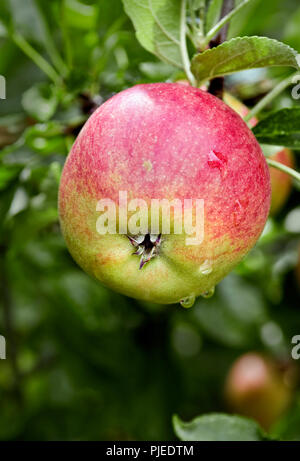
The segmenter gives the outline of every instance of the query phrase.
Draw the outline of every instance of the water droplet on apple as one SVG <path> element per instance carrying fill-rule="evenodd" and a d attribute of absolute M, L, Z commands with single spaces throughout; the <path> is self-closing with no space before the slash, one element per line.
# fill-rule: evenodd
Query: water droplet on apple
<path fill-rule="evenodd" d="M 207 291 L 201 294 L 202 297 L 205 298 L 209 298 L 213 296 L 215 291 L 215 287 L 210 288 L 208 291 Z"/>
<path fill-rule="evenodd" d="M 199 272 L 200 270 L 201 274 L 206 275 L 210 274 L 212 271 L 213 270 L 211 261 L 208 259 L 207 258 L 199 268 Z"/>
<path fill-rule="evenodd" d="M 221 153 L 214 150 L 210 150 L 209 155 L 208 153 L 208 158 L 207 162 L 210 167 L 213 168 L 218 168 L 220 171 L 227 163 L 227 158 Z"/>
<path fill-rule="evenodd" d="M 195 295 L 193 294 L 191 295 L 181 299 L 180 301 L 180 305 L 185 308 L 189 308 L 192 307 L 195 301 Z"/>

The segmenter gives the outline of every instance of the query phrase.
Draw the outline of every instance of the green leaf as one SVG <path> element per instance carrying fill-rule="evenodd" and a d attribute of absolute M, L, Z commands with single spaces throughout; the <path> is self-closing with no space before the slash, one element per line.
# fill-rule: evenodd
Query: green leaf
<path fill-rule="evenodd" d="M 206 34 L 205 43 L 208 44 L 210 40 L 212 40 L 221 29 L 227 24 L 231 21 L 232 21 L 234 17 L 248 5 L 252 0 L 241 0 L 239 3 L 237 2 L 236 6 L 230 11 L 221 18 L 220 19 Z"/>
<path fill-rule="evenodd" d="M 6 37 L 7 35 L 7 28 L 5 24 L 1 19 L 0 22 L 0 38 Z"/>
<path fill-rule="evenodd" d="M 95 27 L 97 19 L 97 9 L 96 5 L 88 5 L 81 2 L 77 0 L 64 0 L 65 14 L 65 18 L 68 25 L 78 29 L 89 30 Z"/>
<path fill-rule="evenodd" d="M 34 0 L 9 0 L 10 7 L 12 18 L 12 23 L 14 31 L 17 32 L 27 39 L 30 40 L 36 40 L 34 41 L 45 43 L 47 39 L 46 26 L 43 20 L 42 16 L 39 12 Z"/>
<path fill-rule="evenodd" d="M 284 30 L 283 37 L 285 42 L 296 49 L 300 49 L 300 37 L 299 33 L 300 13 L 300 8 L 297 9 L 297 10 L 293 12 L 293 14 L 289 16 L 289 21 L 284 26 Z"/>
<path fill-rule="evenodd" d="M 11 22 L 14 36 L 21 36 L 21 40 L 25 40 L 29 42 L 35 42 L 42 45 L 47 52 L 53 63 L 62 75 L 66 72 L 66 66 L 58 51 L 50 29 L 44 9 L 40 8 L 37 1 L 33 0 L 9 0 L 12 21 Z"/>
<path fill-rule="evenodd" d="M 264 37 L 238 37 L 225 42 L 217 47 L 207 50 L 202 53 L 195 55 L 192 61 L 191 70 L 199 82 L 209 79 L 234 73 L 243 70 L 271 66 L 289 66 L 298 68 L 296 57 L 296 51 L 281 42 Z"/>
<path fill-rule="evenodd" d="M 253 132 L 260 143 L 284 146 L 294 149 L 300 149 L 300 108 L 286 108 L 271 113 L 254 127 Z"/>
<path fill-rule="evenodd" d="M 243 279 L 235 274 L 231 273 L 220 283 L 213 298 L 207 299 L 198 299 L 191 314 L 193 318 L 193 323 L 199 326 L 206 336 L 210 338 L 215 342 L 231 348 L 251 348 L 253 344 L 253 338 L 256 337 L 258 328 L 268 319 L 266 313 L 264 301 L 258 289 L 251 283 Z M 242 309 L 240 301 L 241 299 L 245 300 Z"/>
<path fill-rule="evenodd" d="M 204 3 L 205 5 L 205 0 L 192 0 L 191 3 L 191 8 L 196 11 L 196 10 L 200 9 L 203 5 Z"/>
<path fill-rule="evenodd" d="M 175 70 L 173 66 L 170 65 L 163 62 L 142 62 L 139 66 L 140 71 L 148 78 L 152 80 L 156 80 L 158 81 L 167 79 Z M 179 71 L 177 70 L 176 70 L 177 73 Z"/>
<path fill-rule="evenodd" d="M 180 440 L 185 441 L 260 441 L 267 440 L 260 426 L 254 421 L 238 416 L 231 416 L 224 414 L 208 414 L 196 418 L 188 423 L 184 422 L 176 415 L 173 416 L 173 426 L 175 433 Z"/>
<path fill-rule="evenodd" d="M 224 0 L 211 0 L 208 6 L 208 8 L 205 17 L 205 31 L 206 33 L 217 23 L 220 16 L 221 9 L 223 1 Z"/>
<path fill-rule="evenodd" d="M 50 122 L 41 124 L 37 124 L 31 127 L 27 128 L 24 134 L 26 145 L 35 151 L 41 154 L 50 154 L 57 153 L 66 154 L 66 146 L 65 139 L 63 133 L 63 126 L 59 122 L 51 121 Z"/>
<path fill-rule="evenodd" d="M 39 123 L 34 125 L 27 128 L 25 132 L 25 138 L 27 142 L 29 138 L 41 137 L 48 138 L 63 135 L 64 126 L 61 122 L 52 120 L 46 123 Z"/>
<path fill-rule="evenodd" d="M 289 409 L 279 420 L 275 422 L 271 429 L 272 437 L 276 438 L 280 440 L 293 441 L 300 441 L 300 402 L 298 398 L 293 405 Z"/>
<path fill-rule="evenodd" d="M 240 323 L 247 326 L 248 333 L 250 330 L 250 325 L 260 325 L 267 320 L 266 312 L 263 298 L 256 286 L 232 273 L 224 279 L 219 286 L 220 292 L 220 296 L 226 307 L 225 309 Z M 243 299 L 243 307 L 241 310 L 241 299 Z"/>
<path fill-rule="evenodd" d="M 8 166 L 0 165 L 0 191 L 3 190 L 16 178 L 20 171 L 20 168 L 19 168 L 15 166 Z"/>
<path fill-rule="evenodd" d="M 182 69 L 182 60 L 180 50 L 180 18 L 181 0 L 123 0 L 124 7 L 126 12 L 133 22 L 136 32 L 137 38 L 144 48 L 158 57 L 162 60 Z"/>
<path fill-rule="evenodd" d="M 39 121 L 46 121 L 50 119 L 54 114 L 56 110 L 58 103 L 58 97 L 57 92 L 54 87 L 48 84 L 44 83 L 40 83 L 27 90 L 23 95 L 22 100 L 22 104 L 26 112 L 34 118 Z"/>
<path fill-rule="evenodd" d="M 1 191 L 0 212 L 0 241 L 1 243 L 3 238 L 9 238 L 9 236 L 4 232 L 2 231 L 4 230 L 6 221 L 5 220 L 7 213 L 10 208 L 15 192 L 17 185 L 17 180 L 14 180 L 10 182 L 10 184 L 5 189 L 4 191 Z"/>

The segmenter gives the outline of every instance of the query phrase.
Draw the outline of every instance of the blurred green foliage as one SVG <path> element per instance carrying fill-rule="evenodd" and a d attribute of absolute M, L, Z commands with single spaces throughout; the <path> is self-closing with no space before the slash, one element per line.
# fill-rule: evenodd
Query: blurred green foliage
<path fill-rule="evenodd" d="M 0 73 L 6 77 L 8 99 L 0 101 L 0 253 L 1 287 L 0 333 L 7 339 L 7 360 L 0 360 L 0 439 L 79 440 L 169 440 L 175 438 L 171 421 L 172 414 L 177 413 L 186 421 L 202 413 L 227 411 L 223 395 L 224 379 L 235 358 L 249 350 L 265 351 L 283 364 L 291 360 L 291 336 L 300 334 L 299 189 L 295 186 L 286 206 L 276 218 L 271 218 L 257 246 L 232 274 L 219 285 L 213 298 L 198 301 L 190 311 L 177 306 L 155 306 L 129 299 L 109 291 L 91 279 L 76 266 L 66 248 L 59 229 L 57 211 L 57 193 L 60 175 L 66 156 L 83 123 L 95 108 L 114 93 L 137 83 L 170 80 L 182 77 L 174 68 L 157 60 L 140 46 L 120 0 L 0 0 Z M 230 35 L 258 34 L 280 39 L 300 50 L 300 9 L 297 1 L 255 0 L 231 25 Z M 300 392 L 296 387 L 291 407 L 273 429 L 277 436 L 287 439 L 300 439 Z M 244 73 L 226 82 L 238 94 L 246 78 Z M 276 106 L 298 104 L 287 91 L 276 102 Z M 270 86 L 281 74 L 273 70 L 262 75 Z M 252 88 L 250 102 L 258 96 Z"/>

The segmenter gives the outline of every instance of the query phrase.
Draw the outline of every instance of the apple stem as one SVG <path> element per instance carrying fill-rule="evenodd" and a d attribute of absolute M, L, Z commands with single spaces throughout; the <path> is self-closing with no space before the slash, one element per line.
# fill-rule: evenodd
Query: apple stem
<path fill-rule="evenodd" d="M 299 71 L 296 72 L 290 75 L 279 83 L 265 96 L 250 110 L 244 118 L 244 122 L 249 122 L 250 119 L 257 114 L 264 108 L 276 97 L 290 85 L 295 75 L 299 75 Z"/>
<path fill-rule="evenodd" d="M 293 169 L 281 163 L 271 159 L 267 158 L 266 159 L 266 160 L 269 165 L 270 166 L 276 168 L 281 171 L 289 175 L 293 178 L 300 182 L 300 173 Z"/>

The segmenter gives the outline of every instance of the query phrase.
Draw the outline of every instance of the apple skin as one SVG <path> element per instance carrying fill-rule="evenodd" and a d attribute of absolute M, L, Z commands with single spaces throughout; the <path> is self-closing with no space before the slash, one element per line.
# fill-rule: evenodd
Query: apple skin
<path fill-rule="evenodd" d="M 292 187 L 292 180 L 289 175 L 275 168 L 270 168 L 271 191 L 271 198 L 270 215 L 275 216 L 282 208 L 286 202 L 290 194 Z M 279 147 L 280 150 L 269 157 L 269 158 L 289 167 L 294 168 L 295 164 L 293 152 L 289 148 Z M 223 97 L 223 101 L 243 118 L 249 113 L 249 109 L 240 101 L 231 94 L 225 91 Z M 260 121 L 254 116 L 249 120 L 248 124 L 252 128 Z M 179 80 L 178 82 L 186 85 L 190 85 L 187 80 Z M 207 87 L 204 85 L 200 88 L 207 92 Z"/>
<path fill-rule="evenodd" d="M 277 420 L 288 407 L 291 401 L 292 391 L 285 379 L 285 373 L 279 369 L 274 361 L 258 353 L 250 352 L 239 357 L 233 364 L 227 376 L 225 386 L 225 396 L 228 406 L 231 411 L 257 420 L 265 429 L 269 429 L 272 424 Z"/>
<path fill-rule="evenodd" d="M 223 102 L 204 91 L 176 83 L 157 83 L 137 85 L 115 95 L 96 110 L 86 123 L 75 142 L 64 166 L 59 193 L 59 212 L 62 231 L 69 250 L 76 262 L 88 273 L 113 290 L 135 298 L 163 304 L 176 303 L 186 297 L 199 295 L 212 289 L 251 249 L 259 237 L 265 225 L 270 205 L 270 181 L 269 170 L 260 147 L 253 134 L 239 116 Z M 163 236 L 159 254 L 151 260 L 140 270 L 137 256 L 133 255 L 133 247 L 126 235 L 99 235 L 96 230 L 96 223 L 99 216 L 96 206 L 99 199 L 108 198 L 118 203 L 119 191 L 128 191 L 128 198 L 143 198 L 149 206 L 152 198 L 178 199 L 195 198 L 204 200 L 204 239 L 201 245 L 186 245 L 186 235 L 167 234 Z M 204 264 L 209 264 L 211 271 L 201 271 Z"/>
<path fill-rule="evenodd" d="M 292 180 L 289 175 L 275 168 L 270 168 L 271 188 L 271 199 L 270 214 L 275 215 L 280 211 L 287 200 L 290 194 L 292 186 Z M 282 147 L 279 151 L 269 157 L 269 158 L 292 168 L 294 167 L 294 158 L 293 153 L 290 149 Z M 249 110 L 246 106 L 233 96 L 225 91 L 224 93 L 224 102 L 237 112 L 241 117 L 245 117 L 248 114 Z M 249 126 L 253 127 L 258 123 L 258 119 L 256 117 L 252 117 L 249 122 Z"/>
<path fill-rule="evenodd" d="M 248 114 L 249 110 L 245 105 L 230 93 L 226 91 L 224 91 L 223 96 L 223 101 L 243 118 Z M 249 123 L 250 127 L 254 127 L 258 122 L 258 120 L 256 117 L 252 117 L 249 121 Z M 179 83 L 189 86 L 191 84 L 187 81 L 189 80 L 181 79 L 176 81 Z M 199 88 L 204 91 L 207 91 L 208 89 L 206 85 L 203 85 Z"/>

